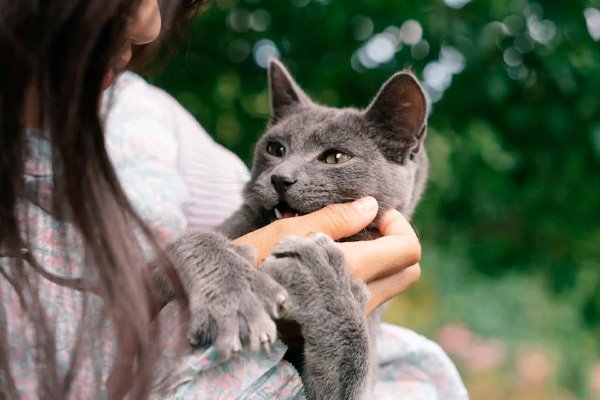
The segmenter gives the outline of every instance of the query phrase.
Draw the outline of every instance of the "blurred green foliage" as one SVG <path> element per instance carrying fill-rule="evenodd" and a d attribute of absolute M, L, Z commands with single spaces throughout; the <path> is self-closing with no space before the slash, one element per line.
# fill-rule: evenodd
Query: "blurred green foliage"
<path fill-rule="evenodd" d="M 461 320 L 484 335 L 563 343 L 565 367 L 561 383 L 577 393 L 583 392 L 578 359 L 598 360 L 598 340 L 592 339 L 600 333 L 600 77 L 600 0 L 542 1 L 536 3 L 525 0 L 269 0 L 218 0 L 194 21 L 175 58 L 152 80 L 172 93 L 222 143 L 250 162 L 252 145 L 263 130 L 269 110 L 266 74 L 260 64 L 275 51 L 310 95 L 318 101 L 331 106 L 365 106 L 383 82 L 397 69 L 411 68 L 425 81 L 433 100 L 427 144 L 432 166 L 429 188 L 414 220 L 424 245 L 424 283 L 414 293 L 432 288 L 438 302 L 436 321 L 430 323 L 439 327 L 444 321 Z"/>

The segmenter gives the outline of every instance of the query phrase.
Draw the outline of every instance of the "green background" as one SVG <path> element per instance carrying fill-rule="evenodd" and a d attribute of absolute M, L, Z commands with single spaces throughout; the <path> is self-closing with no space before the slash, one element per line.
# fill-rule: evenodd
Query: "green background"
<path fill-rule="evenodd" d="M 600 385 L 600 133 L 600 43 L 591 36 L 600 29 L 599 0 L 540 1 L 506 0 L 443 1 L 439 0 L 254 0 L 236 1 L 219 0 L 194 19 L 174 58 L 151 80 L 174 95 L 217 140 L 249 162 L 253 145 L 264 128 L 269 110 L 266 73 L 259 65 L 262 53 L 274 48 L 302 86 L 315 100 L 331 106 L 365 106 L 388 76 L 402 68 L 411 68 L 431 88 L 434 99 L 426 145 L 431 159 L 431 174 L 428 189 L 413 222 L 423 242 L 422 281 L 391 305 L 387 318 L 438 339 L 456 361 L 475 399 L 595 398 L 594 379 Z M 482 351 L 479 362 L 468 357 Z M 533 368 L 539 375 L 526 375 Z"/>

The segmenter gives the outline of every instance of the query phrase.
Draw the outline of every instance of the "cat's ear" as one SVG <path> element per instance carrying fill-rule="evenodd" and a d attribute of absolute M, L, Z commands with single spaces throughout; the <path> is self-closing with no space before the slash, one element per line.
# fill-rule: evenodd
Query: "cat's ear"
<path fill-rule="evenodd" d="M 268 70 L 271 104 L 271 123 L 276 122 L 287 115 L 300 105 L 307 105 L 311 103 L 309 97 L 305 94 L 292 77 L 283 64 L 276 59 L 272 58 L 269 62 L 269 72 Z"/>
<path fill-rule="evenodd" d="M 411 157 L 418 152 L 425 136 L 428 107 L 425 92 L 414 75 L 406 70 L 395 74 L 384 84 L 364 114 L 368 120 L 376 125 L 381 132 L 384 145 L 390 150 L 394 150 L 399 157 L 399 161 L 403 161 L 407 156 Z"/>

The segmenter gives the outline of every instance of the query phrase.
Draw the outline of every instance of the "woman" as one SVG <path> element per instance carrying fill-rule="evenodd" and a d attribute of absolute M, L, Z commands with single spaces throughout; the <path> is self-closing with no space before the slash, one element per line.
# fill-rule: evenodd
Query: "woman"
<path fill-rule="evenodd" d="M 110 85 L 131 58 L 132 47 L 153 41 L 159 33 L 161 21 L 156 0 L 47 0 L 43 2 L 0 0 L 0 52 L 4 61 L 0 82 L 0 233 L 0 294 L 3 303 L 0 312 L 0 398 L 90 398 L 125 395 L 135 399 L 148 397 L 156 374 L 159 337 L 155 319 L 154 285 L 144 265 L 148 248 L 160 257 L 158 242 L 126 199 L 107 155 L 99 111 L 102 90 Z M 373 293 L 370 310 L 407 288 L 418 279 L 420 248 L 414 232 L 399 214 L 389 213 L 382 224 L 383 238 L 370 242 L 343 245 L 351 272 L 368 283 Z M 236 240 L 253 246 L 263 255 L 284 235 L 323 231 L 336 238 L 352 235 L 368 224 L 376 214 L 376 205 L 367 199 L 355 204 L 336 205 L 304 217 L 278 222 Z M 199 7 L 200 1 L 169 2 L 168 16 L 180 15 Z M 175 287 L 181 287 L 168 262 L 163 263 Z"/>

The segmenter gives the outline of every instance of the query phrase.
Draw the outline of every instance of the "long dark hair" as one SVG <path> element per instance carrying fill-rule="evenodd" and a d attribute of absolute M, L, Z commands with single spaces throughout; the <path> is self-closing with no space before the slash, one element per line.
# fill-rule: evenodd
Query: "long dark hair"
<path fill-rule="evenodd" d="M 157 334 L 152 280 L 145 265 L 140 242 L 148 244 L 158 252 L 154 239 L 125 197 L 107 155 L 99 112 L 102 80 L 111 62 L 126 38 L 130 18 L 137 9 L 141 0 L 0 0 L 0 152 L 0 277 L 11 286 L 1 285 L 17 294 L 20 311 L 33 327 L 31 350 L 35 360 L 37 390 L 40 398 L 67 398 L 81 364 L 82 356 L 96 348 L 94 334 L 106 321 L 110 321 L 117 341 L 109 390 L 110 397 L 120 397 L 126 393 L 135 399 L 148 397 L 155 368 Z M 21 205 L 26 203 L 39 207 L 52 216 L 56 224 L 72 226 L 83 253 L 76 277 L 56 276 L 35 258 L 35 229 L 27 228 L 27 218 Z M 58 367 L 54 324 L 41 301 L 39 283 L 42 279 L 80 292 L 81 319 L 76 328 L 76 341 L 70 350 L 69 364 L 65 372 Z M 24 116 L 30 112 L 51 148 L 52 190 L 48 197 L 26 181 L 27 138 Z M 0 306 L 0 399 L 18 397 L 18 383 L 12 373 L 6 315 L 12 311 L 6 303 Z M 173 10 L 164 26 L 172 26 L 177 19 L 198 8 L 202 1 L 187 0 L 171 1 Z M 57 251 L 70 258 L 67 244 L 56 244 Z M 108 389 L 99 381 L 97 387 L 87 391 L 95 394 Z"/>

